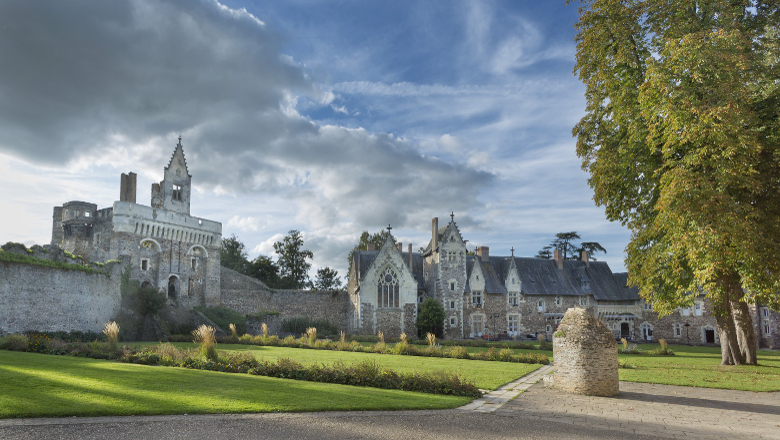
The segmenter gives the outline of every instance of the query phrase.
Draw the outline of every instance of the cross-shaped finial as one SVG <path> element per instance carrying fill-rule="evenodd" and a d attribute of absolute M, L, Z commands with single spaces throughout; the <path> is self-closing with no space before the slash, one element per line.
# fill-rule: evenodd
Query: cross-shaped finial
<path fill-rule="evenodd" d="M 514 255 L 514 249 L 512 246 L 511 251 L 512 258 Z"/>
<path fill-rule="evenodd" d="M 454 212 L 455 211 L 451 212 L 451 220 L 455 221 L 454 220 Z"/>
<path fill-rule="evenodd" d="M 390 225 L 389 223 L 387 229 L 389 233 L 392 229 L 392 227 Z"/>

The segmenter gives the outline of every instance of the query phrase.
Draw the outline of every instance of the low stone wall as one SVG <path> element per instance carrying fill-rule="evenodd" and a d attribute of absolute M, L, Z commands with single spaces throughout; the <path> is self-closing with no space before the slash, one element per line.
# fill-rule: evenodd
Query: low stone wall
<path fill-rule="evenodd" d="M 614 396 L 618 394 L 619 381 L 617 347 L 615 339 L 609 329 L 585 309 L 573 308 L 567 311 L 553 337 L 554 379 L 555 387 L 569 393 L 603 396 Z"/>
<path fill-rule="evenodd" d="M 0 263 L 0 333 L 17 333 L 29 330 L 49 332 L 58 331 L 88 331 L 101 332 L 105 323 L 115 318 L 121 307 L 120 285 L 122 270 L 121 264 L 108 265 L 104 268 L 110 274 L 94 273 L 90 274 L 80 271 L 51 268 L 21 263 Z"/>
<path fill-rule="evenodd" d="M 310 291 L 288 290 L 271 290 L 259 281 L 223 267 L 221 275 L 222 285 L 221 301 L 222 305 L 241 314 L 253 314 L 263 310 L 280 312 L 275 318 L 281 327 L 281 322 L 287 319 L 295 317 L 307 317 L 313 319 L 326 319 L 336 325 L 340 330 L 347 331 L 350 317 L 352 313 L 352 305 L 347 293 L 340 291 Z M 278 330 L 273 332 L 267 322 L 271 334 L 278 334 Z"/>

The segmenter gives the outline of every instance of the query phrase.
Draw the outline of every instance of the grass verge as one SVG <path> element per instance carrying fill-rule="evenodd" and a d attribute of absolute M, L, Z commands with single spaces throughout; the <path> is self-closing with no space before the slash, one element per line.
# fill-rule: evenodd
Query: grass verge
<path fill-rule="evenodd" d="M 222 351 L 247 351 L 260 361 L 266 360 L 273 361 L 284 358 L 305 364 L 322 364 L 331 365 L 339 361 L 348 364 L 355 364 L 368 360 L 374 360 L 383 368 L 405 373 L 411 372 L 432 373 L 439 371 L 458 374 L 468 380 L 472 380 L 477 387 L 484 389 L 494 389 L 541 367 L 541 364 L 528 364 L 471 360 L 461 359 L 406 356 L 340 351 L 318 350 L 233 344 L 219 344 L 217 348 Z M 194 348 L 195 344 L 187 343 L 174 343 L 175 346 L 186 349 Z"/>
<path fill-rule="evenodd" d="M 753 391 L 780 391 L 780 352 L 762 350 L 758 351 L 758 366 L 720 366 L 721 356 L 719 347 L 668 346 L 674 351 L 675 356 L 663 356 L 647 354 L 620 354 L 619 359 L 637 367 L 633 369 L 619 369 L 620 380 L 626 381 L 674 385 Z M 643 344 L 639 347 L 646 351 L 660 348 L 659 344 Z"/>
<path fill-rule="evenodd" d="M 169 367 L 155 367 L 65 356 L 56 356 L 0 350 L 0 381 L 2 388 L 0 395 L 0 418 L 129 415 L 188 414 L 363 410 L 440 409 L 457 407 L 470 402 L 469 398 L 309 382 Z"/>

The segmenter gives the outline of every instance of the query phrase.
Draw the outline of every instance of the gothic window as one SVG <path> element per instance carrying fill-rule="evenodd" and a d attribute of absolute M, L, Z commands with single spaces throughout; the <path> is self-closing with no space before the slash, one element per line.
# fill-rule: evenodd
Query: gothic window
<path fill-rule="evenodd" d="M 510 306 L 517 306 L 518 304 L 518 292 L 514 291 L 509 291 L 508 294 L 508 302 Z"/>
<path fill-rule="evenodd" d="M 480 306 L 482 303 L 482 292 L 480 291 L 476 291 L 472 292 L 472 304 L 475 306 Z"/>
<path fill-rule="evenodd" d="M 399 307 L 399 282 L 396 274 L 389 266 L 380 274 L 378 286 L 378 290 L 377 307 Z"/>
<path fill-rule="evenodd" d="M 174 183 L 173 188 L 173 190 L 172 199 L 176 201 L 181 201 L 182 199 L 182 187 L 179 185 L 175 185 Z"/>
<path fill-rule="evenodd" d="M 770 329 L 770 325 L 768 320 L 764 320 L 762 323 L 763 334 L 766 335 L 770 335 L 771 331 Z"/>
<path fill-rule="evenodd" d="M 644 309 L 647 310 L 653 310 L 653 306 L 652 303 L 649 303 L 645 302 L 644 305 Z"/>
<path fill-rule="evenodd" d="M 768 318 L 769 316 L 769 309 L 767 308 L 761 308 L 761 316 L 764 318 Z"/>
<path fill-rule="evenodd" d="M 580 307 L 581 306 L 587 306 L 588 304 L 588 298 L 586 297 L 581 297 L 579 300 Z"/>

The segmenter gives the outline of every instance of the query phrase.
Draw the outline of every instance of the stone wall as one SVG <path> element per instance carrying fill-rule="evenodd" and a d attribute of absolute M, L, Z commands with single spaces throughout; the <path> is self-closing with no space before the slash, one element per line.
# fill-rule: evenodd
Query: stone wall
<path fill-rule="evenodd" d="M 553 337 L 554 377 L 555 387 L 569 393 L 603 396 L 617 396 L 619 387 L 617 346 L 614 337 L 609 329 L 584 308 L 572 308 L 567 311 Z"/>
<path fill-rule="evenodd" d="M 12 263 L 0 263 L 0 333 L 17 333 L 29 330 L 48 332 L 59 331 L 88 331 L 101 332 L 105 323 L 115 318 L 121 307 L 120 283 L 123 268 L 121 264 L 106 265 L 109 275 L 98 273 L 89 274 L 82 271 L 59 269 L 33 265 Z"/>
<path fill-rule="evenodd" d="M 295 317 L 307 317 L 313 319 L 326 319 L 334 324 L 341 330 L 347 331 L 349 326 L 349 319 L 352 314 L 352 306 L 348 295 L 341 291 L 319 291 L 275 290 L 269 289 L 260 281 L 238 273 L 227 268 L 221 266 L 221 304 L 241 314 L 253 314 L 261 310 L 276 311 L 281 313 L 276 317 L 281 321 Z"/>

